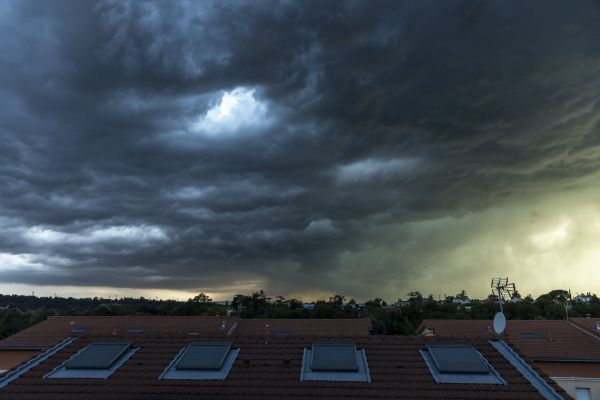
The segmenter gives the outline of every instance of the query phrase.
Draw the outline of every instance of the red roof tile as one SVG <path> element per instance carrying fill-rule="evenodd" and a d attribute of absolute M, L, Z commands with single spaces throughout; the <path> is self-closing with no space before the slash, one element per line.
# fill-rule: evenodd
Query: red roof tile
<path fill-rule="evenodd" d="M 597 329 L 600 322 L 600 318 L 571 318 L 570 321 L 576 325 L 584 329 L 595 336 L 600 337 L 600 330 Z"/>
<path fill-rule="evenodd" d="M 0 390 L 2 400 L 80 400 L 131 399 L 135 400 L 204 399 L 438 399 L 542 399 L 540 395 L 519 372 L 484 339 L 473 339 L 469 341 L 487 358 L 508 385 L 472 384 L 436 384 L 419 352 L 427 341 L 437 341 L 437 338 L 382 336 L 359 337 L 351 340 L 366 351 L 372 383 L 300 381 L 303 349 L 309 347 L 314 339 L 297 336 L 253 336 L 232 338 L 235 346 L 240 348 L 240 352 L 226 380 L 222 381 L 207 381 L 159 380 L 158 378 L 176 354 L 190 342 L 197 339 L 184 335 L 158 336 L 147 334 L 140 335 L 133 341 L 140 349 L 108 379 L 42 379 L 42 377 L 77 351 L 91 342 L 106 339 L 124 339 L 119 335 L 85 335 Z M 559 387 L 552 383 L 556 391 L 569 398 Z"/>
<path fill-rule="evenodd" d="M 211 334 L 221 334 L 226 335 L 235 325 L 237 317 L 197 316 L 112 316 L 108 317 L 90 316 L 60 316 L 58 317 L 51 317 L 12 336 L 0 341 L 0 346 L 15 345 L 30 345 L 44 347 L 49 347 L 69 336 L 77 336 L 82 334 L 70 331 L 75 328 L 87 328 L 83 334 L 100 335 L 125 335 L 129 328 L 143 328 L 145 334 L 167 335 L 195 333 L 200 335 Z"/>
<path fill-rule="evenodd" d="M 314 336 L 343 337 L 352 337 L 369 336 L 371 327 L 371 323 L 370 319 L 242 319 L 234 331 L 234 336 L 267 335 L 280 335 L 284 336 L 291 335 Z"/>
<path fill-rule="evenodd" d="M 235 336 L 268 335 L 290 335 L 344 337 L 351 337 L 368 336 L 371 328 L 370 319 L 338 319 L 334 320 L 314 319 L 243 319 L 238 321 L 237 317 L 189 316 L 137 316 L 93 317 L 80 316 L 62 317 L 51 317 L 10 337 L 0 341 L 0 347 L 11 345 L 49 347 L 69 336 L 78 336 L 82 334 L 103 335 L 121 335 L 126 334 L 129 328 L 143 328 L 145 334 L 164 335 L 189 334 L 217 334 Z M 70 332 L 74 328 L 82 328 L 86 328 L 86 332 L 78 333 Z"/>
<path fill-rule="evenodd" d="M 600 341 L 569 323 L 561 320 L 508 320 L 504 336 L 514 347 L 529 358 L 540 361 L 545 360 L 594 360 L 600 362 Z M 423 331 L 425 328 L 434 330 L 434 335 L 442 337 L 493 337 L 492 320 L 424 320 L 420 327 L 419 331 Z M 522 333 L 535 333 L 541 336 L 540 338 L 528 337 Z"/>

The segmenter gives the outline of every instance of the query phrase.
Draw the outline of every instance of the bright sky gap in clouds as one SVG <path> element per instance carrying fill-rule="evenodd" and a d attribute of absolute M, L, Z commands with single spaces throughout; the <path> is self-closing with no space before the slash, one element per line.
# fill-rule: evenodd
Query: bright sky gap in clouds
<path fill-rule="evenodd" d="M 338 293 L 361 300 L 376 297 L 392 300 L 413 290 L 442 295 L 466 290 L 474 296 L 487 296 L 490 278 L 508 275 L 522 294 L 537 294 L 556 288 L 599 292 L 600 250 L 600 2 L 483 2 L 478 0 L 349 2 L 129 1 L 5 1 L 0 4 L 0 232 L 0 293 L 167 297 L 186 299 L 201 291 L 220 299 L 265 288 L 271 294 L 311 298 Z"/>

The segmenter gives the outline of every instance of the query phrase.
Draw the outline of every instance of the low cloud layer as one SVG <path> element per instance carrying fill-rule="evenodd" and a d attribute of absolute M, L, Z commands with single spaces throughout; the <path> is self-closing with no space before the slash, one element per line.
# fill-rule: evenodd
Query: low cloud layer
<path fill-rule="evenodd" d="M 448 295 L 463 289 L 484 296 L 491 276 L 510 275 L 524 294 L 564 286 L 584 290 L 600 261 L 600 255 L 594 248 L 600 239 L 598 196 L 600 161 L 600 5 L 594 1 L 529 3 L 421 0 L 405 2 L 266 2 L 10 1 L 0 4 L 0 279 L 6 285 L 64 287 L 98 288 L 112 286 L 137 293 L 141 290 L 229 293 L 264 288 L 275 294 L 306 295 L 336 292 L 361 299 L 377 296 L 391 299 L 413 289 Z"/>

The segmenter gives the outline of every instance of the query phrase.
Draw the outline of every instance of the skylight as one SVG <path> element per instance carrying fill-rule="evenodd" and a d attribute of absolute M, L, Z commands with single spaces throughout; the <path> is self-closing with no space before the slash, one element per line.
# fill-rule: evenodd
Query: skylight
<path fill-rule="evenodd" d="M 524 337 L 530 339 L 541 339 L 545 338 L 543 335 L 535 332 L 521 332 L 520 334 Z"/>
<path fill-rule="evenodd" d="M 88 328 L 84 327 L 74 327 L 69 330 L 69 333 L 86 333 L 88 330 Z"/>
<path fill-rule="evenodd" d="M 186 379 L 209 380 L 225 380 L 240 350 L 232 348 L 232 342 L 214 342 L 195 342 L 186 347 L 181 350 L 161 375 L 159 379 Z"/>
<path fill-rule="evenodd" d="M 192 343 L 186 350 L 179 360 L 175 365 L 175 369 L 180 370 L 220 370 L 231 347 L 231 342 L 225 342 L 220 343 L 216 342 L 199 342 L 197 343 Z"/>
<path fill-rule="evenodd" d="M 107 369 L 131 347 L 131 343 L 120 343 L 112 342 L 110 343 L 93 343 L 87 347 L 75 357 L 66 363 L 65 366 L 68 369 Z"/>
<path fill-rule="evenodd" d="M 305 349 L 301 374 L 301 381 L 344 381 L 371 382 L 365 351 L 361 349 L 357 349 L 355 343 L 343 342 L 319 342 L 313 344 L 310 349 Z"/>
<path fill-rule="evenodd" d="M 428 345 L 428 350 L 439 372 L 444 373 L 482 374 L 489 374 L 489 368 L 471 345 Z"/>
<path fill-rule="evenodd" d="M 314 371 L 358 371 L 358 365 L 356 353 L 356 347 L 354 344 L 346 343 L 315 343 L 312 347 L 311 369 Z"/>
<path fill-rule="evenodd" d="M 106 379 L 111 375 L 133 355 L 138 349 L 133 347 L 131 342 L 97 342 L 89 345 L 75 354 L 43 378 L 93 378 Z"/>
<path fill-rule="evenodd" d="M 437 343 L 435 344 L 427 344 L 426 349 L 420 351 L 434 379 L 438 383 L 507 384 L 497 373 L 487 361 L 474 347 L 469 344 L 455 343 Z"/>

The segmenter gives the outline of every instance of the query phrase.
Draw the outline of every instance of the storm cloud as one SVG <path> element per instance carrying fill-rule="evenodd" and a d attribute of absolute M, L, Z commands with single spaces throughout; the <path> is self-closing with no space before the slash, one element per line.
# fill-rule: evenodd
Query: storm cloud
<path fill-rule="evenodd" d="M 8 284 L 51 286 L 106 287 L 225 293 L 263 288 L 272 293 L 302 295 L 336 292 L 359 298 L 403 296 L 411 288 L 440 293 L 465 289 L 482 294 L 491 276 L 510 275 L 521 281 L 525 294 L 564 283 L 584 290 L 582 274 L 597 269 L 600 253 L 593 248 L 600 238 L 600 34 L 600 3 L 590 2 L 415 1 L 279 2 L 10 1 L 0 4 L 0 281 Z"/>

